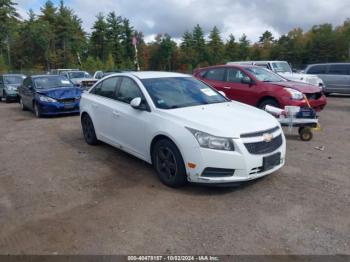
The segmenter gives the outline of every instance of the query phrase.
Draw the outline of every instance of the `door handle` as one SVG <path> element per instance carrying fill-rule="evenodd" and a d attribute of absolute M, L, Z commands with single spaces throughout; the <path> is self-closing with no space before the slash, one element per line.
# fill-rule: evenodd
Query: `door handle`
<path fill-rule="evenodd" d="M 228 89 L 228 90 L 232 88 L 230 87 L 223 87 L 224 89 Z"/>
<path fill-rule="evenodd" d="M 113 111 L 113 113 L 112 113 L 114 117 L 119 118 L 120 117 L 120 113 L 117 111 Z"/>

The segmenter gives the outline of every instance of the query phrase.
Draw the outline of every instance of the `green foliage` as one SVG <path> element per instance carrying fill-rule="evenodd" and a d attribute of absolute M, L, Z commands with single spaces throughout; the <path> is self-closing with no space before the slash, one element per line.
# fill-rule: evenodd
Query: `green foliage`
<path fill-rule="evenodd" d="M 238 55 L 240 60 L 249 60 L 250 58 L 250 43 L 245 34 L 243 34 L 239 40 L 238 49 Z"/>
<path fill-rule="evenodd" d="M 0 73 L 6 72 L 8 69 L 8 68 L 2 55 L 0 55 Z"/>
<path fill-rule="evenodd" d="M 239 59 L 238 50 L 238 45 L 235 41 L 235 36 L 234 38 L 233 34 L 230 34 L 229 38 L 225 46 L 225 51 L 226 61 L 236 61 Z"/>
<path fill-rule="evenodd" d="M 225 52 L 225 46 L 221 38 L 219 29 L 215 26 L 214 27 L 210 33 L 209 37 L 208 50 L 208 58 L 209 56 L 208 62 L 211 64 L 219 64 L 224 62 Z"/>
<path fill-rule="evenodd" d="M 221 64 L 228 61 L 251 60 L 285 60 L 289 62 L 295 67 L 301 67 L 309 63 L 326 62 L 344 62 L 350 60 L 350 19 L 345 20 L 343 24 L 335 28 L 330 24 L 315 25 L 307 32 L 297 28 L 276 39 L 270 31 L 263 32 L 256 43 L 251 43 L 244 33 L 237 42 L 232 33 L 225 42 L 223 40 L 219 30 L 215 25 L 210 32 L 205 32 L 198 23 L 192 30 L 184 32 L 179 46 L 169 34 L 159 34 L 151 43 L 145 43 L 143 33 L 135 30 L 128 19 L 119 15 L 115 12 L 111 12 L 106 15 L 101 13 L 97 16 L 89 35 L 82 29 L 82 22 L 72 9 L 66 6 L 62 0 L 57 6 L 52 0 L 45 1 L 38 14 L 29 9 L 28 19 L 21 20 L 16 9 L 16 3 L 11 0 L 0 0 L 0 70 L 33 71 L 42 71 L 62 67 L 81 67 L 87 71 L 125 69 L 135 70 L 135 47 L 131 44 L 134 36 L 137 40 L 137 58 L 142 70 L 159 70 L 178 71 L 190 73 L 196 68 L 210 65 Z"/>
<path fill-rule="evenodd" d="M 112 54 L 110 53 L 108 56 L 104 69 L 108 71 L 111 71 L 115 69 L 115 67 L 114 58 Z"/>

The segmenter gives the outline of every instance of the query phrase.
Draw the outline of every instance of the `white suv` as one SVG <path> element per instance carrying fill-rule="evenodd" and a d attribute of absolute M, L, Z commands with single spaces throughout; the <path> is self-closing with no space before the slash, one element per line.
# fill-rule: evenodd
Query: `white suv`
<path fill-rule="evenodd" d="M 308 83 L 319 87 L 322 89 L 324 88 L 324 83 L 322 79 L 315 75 L 312 75 L 300 73 L 295 73 L 293 72 L 291 67 L 288 62 L 284 61 L 242 61 L 240 62 L 229 62 L 226 64 L 250 65 L 254 65 L 264 67 L 278 74 L 286 79 L 291 81 Z"/>
<path fill-rule="evenodd" d="M 286 147 L 285 138 L 280 125 L 276 119 L 267 113 L 253 107 L 229 100 L 214 89 L 200 81 L 188 75 L 162 72 L 135 72 L 113 74 L 101 80 L 82 96 L 80 105 L 83 134 L 87 143 L 93 145 L 99 140 L 121 149 L 153 165 L 161 181 L 168 186 L 175 187 L 183 186 L 186 181 L 207 184 L 224 184 L 252 180 L 265 176 L 280 169 L 284 165 Z"/>

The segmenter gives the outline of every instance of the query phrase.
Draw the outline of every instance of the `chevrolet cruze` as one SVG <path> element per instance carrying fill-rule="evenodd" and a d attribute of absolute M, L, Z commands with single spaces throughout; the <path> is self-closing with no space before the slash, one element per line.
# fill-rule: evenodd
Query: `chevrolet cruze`
<path fill-rule="evenodd" d="M 279 123 L 275 118 L 263 111 L 241 103 L 229 100 L 220 93 L 206 84 L 188 75 L 162 72 L 130 72 L 110 75 L 96 83 L 90 90 L 83 93 L 80 106 L 81 121 L 84 138 L 88 144 L 94 145 L 101 141 L 123 150 L 153 165 L 161 181 L 167 186 L 178 187 L 184 185 L 187 181 L 204 184 L 225 184 L 256 179 L 274 172 L 281 168 L 285 162 L 285 138 Z"/>

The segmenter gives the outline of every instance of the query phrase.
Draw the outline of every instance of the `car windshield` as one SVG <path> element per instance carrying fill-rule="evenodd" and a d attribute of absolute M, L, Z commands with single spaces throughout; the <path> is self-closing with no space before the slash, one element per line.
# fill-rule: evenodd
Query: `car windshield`
<path fill-rule="evenodd" d="M 246 67 L 245 69 L 254 75 L 259 81 L 268 82 L 281 82 L 286 81 L 285 79 L 267 69 L 259 67 Z"/>
<path fill-rule="evenodd" d="M 21 76 L 4 76 L 4 83 L 7 84 L 20 84 L 23 82 L 24 78 Z"/>
<path fill-rule="evenodd" d="M 156 106 L 161 109 L 171 109 L 210 104 L 228 102 L 226 98 L 216 91 L 207 85 L 198 80 L 191 77 L 174 77 L 172 78 L 160 78 L 146 79 L 142 80 L 143 85 L 145 86 L 148 92 Z"/>
<path fill-rule="evenodd" d="M 86 72 L 81 71 L 77 72 L 70 72 L 68 73 L 69 79 L 84 78 L 88 78 L 91 76 Z"/>
<path fill-rule="evenodd" d="M 292 73 L 292 70 L 290 66 L 287 62 L 273 62 L 272 65 L 273 71 L 279 73 Z"/>
<path fill-rule="evenodd" d="M 67 78 L 60 76 L 50 76 L 46 77 L 42 77 L 36 78 L 34 79 L 35 85 L 37 89 L 48 89 L 62 87 L 72 87 L 73 85 Z"/>

